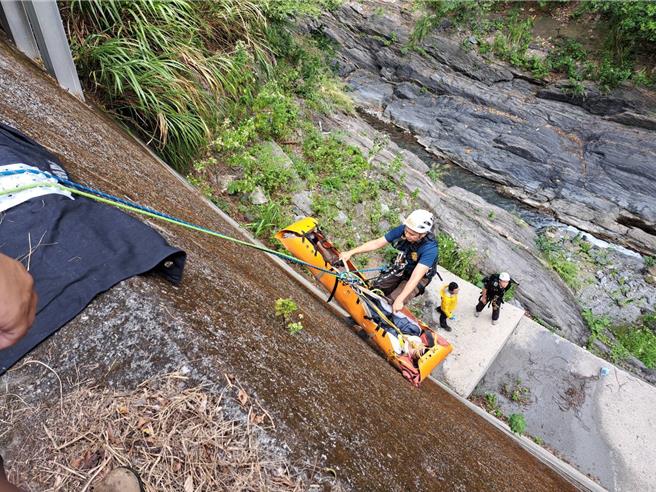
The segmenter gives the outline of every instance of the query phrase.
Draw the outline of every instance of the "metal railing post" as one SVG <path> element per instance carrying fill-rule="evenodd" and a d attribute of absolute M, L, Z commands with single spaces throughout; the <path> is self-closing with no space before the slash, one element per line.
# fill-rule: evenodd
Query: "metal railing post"
<path fill-rule="evenodd" d="M 0 0 L 6 24 L 3 21 L 3 26 L 7 32 L 11 37 L 19 50 L 32 59 L 36 59 L 40 57 L 38 48 L 22 2 L 18 0 Z"/>
<path fill-rule="evenodd" d="M 10 33 L 19 50 L 31 58 L 36 59 L 40 56 L 46 68 L 57 80 L 60 86 L 66 89 L 80 99 L 84 100 L 83 92 L 72 57 L 68 41 L 57 5 L 56 0 L 0 0 L 3 9 L 8 22 Z"/>

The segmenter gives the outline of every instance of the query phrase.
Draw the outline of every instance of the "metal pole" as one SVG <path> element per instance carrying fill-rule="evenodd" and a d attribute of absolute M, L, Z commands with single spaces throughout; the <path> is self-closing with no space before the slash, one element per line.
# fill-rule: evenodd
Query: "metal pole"
<path fill-rule="evenodd" d="M 19 50 L 32 59 L 37 59 L 40 57 L 38 48 L 22 2 L 18 0 L 0 0 L 6 23 L 3 21 L 3 26 L 8 34 L 13 40 Z"/>
<path fill-rule="evenodd" d="M 24 7 L 45 66 L 50 73 L 55 77 L 61 86 L 83 101 L 83 93 L 73 60 L 68 42 L 59 11 L 55 0 L 31 0 L 23 2 Z"/>

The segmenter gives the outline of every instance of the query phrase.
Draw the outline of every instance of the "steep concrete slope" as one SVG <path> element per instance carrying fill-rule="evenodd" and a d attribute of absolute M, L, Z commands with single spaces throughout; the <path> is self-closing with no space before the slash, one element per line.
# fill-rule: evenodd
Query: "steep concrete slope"
<path fill-rule="evenodd" d="M 91 378 L 126 387 L 151 374 L 187 364 L 196 376 L 223 385 L 223 373 L 234 373 L 257 396 L 279 424 L 278 437 L 287 441 L 298 455 L 326 456 L 322 462 L 336 470 L 342 479 L 358 490 L 438 490 L 442 489 L 531 490 L 566 490 L 570 486 L 496 429 L 432 383 L 414 390 L 398 373 L 359 339 L 339 317 L 264 255 L 168 225 L 156 225 L 174 243 L 189 253 L 186 277 L 178 289 L 150 277 L 130 280 L 96 299 L 92 307 L 43 344 L 34 355 L 46 359 L 65 381 L 74 380 L 80 367 Z M 56 87 L 52 80 L 5 45 L 0 43 L 0 119 L 15 126 L 59 155 L 76 180 L 233 235 L 241 234 L 202 197 L 184 185 L 178 177 L 109 120 Z M 305 329 L 297 336 L 290 336 L 273 313 L 273 301 L 279 297 L 291 297 L 303 308 Z M 28 398 L 40 399 L 52 396 L 45 382 L 35 383 L 25 369 L 3 377 L 3 384 L 35 385 Z"/>

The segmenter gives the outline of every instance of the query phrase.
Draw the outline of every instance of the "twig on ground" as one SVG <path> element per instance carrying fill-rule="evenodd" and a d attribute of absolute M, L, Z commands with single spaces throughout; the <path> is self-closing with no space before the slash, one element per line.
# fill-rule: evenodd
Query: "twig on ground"
<path fill-rule="evenodd" d="M 237 490 L 295 491 L 308 490 L 313 483 L 331 482 L 334 491 L 341 488 L 315 465 L 295 472 L 286 457 L 262 443 L 261 416 L 266 415 L 273 425 L 273 419 L 253 395 L 233 395 L 247 390 L 233 377 L 226 377 L 228 384 L 218 391 L 213 383 L 189 387 L 189 379 L 180 372 L 147 380 L 132 391 L 115 391 L 77 384 L 57 405 L 22 408 L 0 408 L 0 416 L 13 431 L 12 437 L 16 437 L 16 429 L 23 428 L 24 438 L 11 452 L 14 458 L 9 467 L 10 479 L 26 490 L 91 490 L 113 467 L 130 466 L 139 472 L 147 492 L 166 490 L 183 490 L 186 482 L 196 491 Z M 228 417 L 225 407 L 244 408 L 240 417 Z M 36 428 L 43 427 L 44 433 L 32 432 Z M 46 364 L 31 360 L 23 364 L 35 363 Z"/>

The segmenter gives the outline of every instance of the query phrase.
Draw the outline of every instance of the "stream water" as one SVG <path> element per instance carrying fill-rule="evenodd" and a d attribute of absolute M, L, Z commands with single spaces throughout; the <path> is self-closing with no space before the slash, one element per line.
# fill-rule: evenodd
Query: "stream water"
<path fill-rule="evenodd" d="M 413 153 L 423 161 L 429 168 L 438 170 L 441 181 L 448 186 L 457 186 L 481 197 L 486 201 L 522 218 L 525 222 L 538 231 L 548 227 L 555 227 L 562 228 L 580 235 L 592 244 L 601 248 L 610 248 L 628 256 L 640 257 L 639 254 L 620 245 L 610 243 L 569 225 L 564 224 L 548 214 L 537 210 L 519 201 L 504 195 L 498 191 L 498 187 L 496 183 L 483 177 L 479 176 L 464 168 L 445 160 L 441 159 L 430 153 L 418 143 L 412 134 L 392 124 L 384 122 L 372 115 L 363 111 L 358 111 L 359 115 L 370 125 L 377 130 L 389 136 L 390 140 L 403 149 Z"/>

